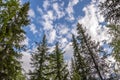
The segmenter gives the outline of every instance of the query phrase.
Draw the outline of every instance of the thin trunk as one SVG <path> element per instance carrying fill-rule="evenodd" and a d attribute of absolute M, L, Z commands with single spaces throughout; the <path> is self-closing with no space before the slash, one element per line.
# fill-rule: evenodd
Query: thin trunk
<path fill-rule="evenodd" d="M 90 55 L 92 59 L 96 69 L 99 76 L 101 80 L 103 80 L 102 76 L 98 67 L 98 64 L 96 62 L 92 53 L 93 53 L 90 49 L 88 45 L 87 41 L 83 32 L 82 31 L 83 38 L 85 42 L 88 49 Z"/>

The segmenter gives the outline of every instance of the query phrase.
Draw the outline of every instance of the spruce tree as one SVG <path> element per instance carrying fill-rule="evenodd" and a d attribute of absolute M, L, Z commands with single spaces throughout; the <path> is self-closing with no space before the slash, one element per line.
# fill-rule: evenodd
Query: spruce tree
<path fill-rule="evenodd" d="M 92 38 L 90 37 L 89 36 L 83 28 L 81 24 L 78 23 L 77 27 L 78 33 L 77 39 L 78 39 L 80 46 L 80 51 L 81 53 L 87 61 L 86 62 L 89 66 L 91 75 L 92 77 L 98 79 L 95 77 L 97 73 L 98 77 L 99 75 L 99 79 L 103 80 L 102 74 L 100 73 L 104 70 L 102 70 L 103 66 L 97 63 L 100 63 L 100 59 L 98 55 L 98 53 L 100 53 L 99 45 L 98 45 L 90 39 Z"/>
<path fill-rule="evenodd" d="M 120 54 L 119 56 L 120 48 L 120 36 L 119 38 L 120 32 L 120 26 L 118 25 L 111 24 L 106 26 L 109 28 L 109 32 L 112 37 L 112 42 L 111 40 L 110 44 L 113 48 L 112 53 L 113 56 L 115 57 L 116 61 L 120 62 Z"/>
<path fill-rule="evenodd" d="M 44 34 L 43 39 L 40 45 L 40 43 L 39 42 L 37 49 L 37 51 L 34 51 L 36 52 L 32 54 L 32 59 L 31 57 L 32 63 L 31 64 L 34 70 L 32 72 L 31 70 L 29 74 L 30 76 L 30 80 L 49 80 L 48 76 L 47 72 L 48 73 L 47 69 L 48 71 L 48 53 L 47 42 L 46 37 Z"/>
<path fill-rule="evenodd" d="M 119 35 L 120 35 L 120 26 L 119 25 L 114 25 L 114 24 L 107 25 L 108 28 L 109 30 L 108 31 L 110 35 L 112 36 L 112 39 L 111 42 L 109 43 L 111 48 L 112 47 L 112 52 L 111 52 L 112 57 L 114 57 L 115 60 L 117 61 L 113 63 L 115 64 L 112 69 L 113 69 L 114 74 L 116 75 L 116 77 L 119 77 L 120 67 L 119 67 L 120 66 L 120 38 Z M 111 77 L 113 77 L 112 75 Z M 115 65 L 117 65 L 115 66 Z M 118 66 L 116 67 L 116 66 Z M 119 79 L 119 78 L 118 78 Z"/>
<path fill-rule="evenodd" d="M 113 47 L 112 54 L 118 62 L 119 60 L 120 62 L 119 54 L 120 50 L 119 52 L 120 47 L 119 49 L 120 39 L 119 37 L 120 33 L 120 27 L 119 29 L 120 25 L 120 5 L 119 7 L 120 3 L 120 0 L 105 0 L 105 2 L 104 3 L 100 3 L 100 9 L 101 9 L 104 16 L 105 16 L 105 20 L 111 23 L 108 25 L 107 26 L 109 30 L 108 30 L 110 34 L 112 37 L 112 42 L 109 44 Z"/>
<path fill-rule="evenodd" d="M 58 43 L 56 43 L 55 50 L 54 49 L 53 53 L 50 54 L 50 66 L 49 64 L 51 73 L 51 79 L 54 80 L 68 80 L 68 75 L 69 73 L 67 69 L 67 65 L 65 64 L 63 56 L 63 52 L 59 49 L 59 47 Z"/>
<path fill-rule="evenodd" d="M 119 7 L 120 3 L 120 0 L 106 0 L 102 3 L 100 3 L 100 8 L 105 18 L 105 20 L 113 24 L 114 23 L 115 24 L 119 24 L 120 26 L 120 5 Z"/>
<path fill-rule="evenodd" d="M 71 62 L 71 69 L 70 74 L 71 72 L 70 79 L 73 80 L 83 80 L 81 78 L 83 77 L 79 74 L 79 70 L 76 69 L 76 65 L 75 62 L 76 62 L 72 57 Z"/>
<path fill-rule="evenodd" d="M 86 63 L 83 56 L 82 51 L 81 53 L 79 45 L 77 41 L 78 40 L 76 40 L 74 35 L 72 35 L 73 48 L 74 52 L 73 53 L 72 66 L 72 80 L 87 80 L 87 78 L 89 75 L 88 76 L 89 70 L 89 68 Z"/>
<path fill-rule="evenodd" d="M 110 45 L 111 48 L 112 46 L 112 50 L 111 54 L 116 60 L 115 64 L 117 64 L 118 68 L 118 70 L 113 70 L 114 72 L 114 74 L 118 74 L 119 76 L 119 68 L 120 62 L 119 64 L 120 60 L 120 54 L 119 56 L 120 50 L 120 36 L 119 38 L 120 34 L 120 5 L 119 7 L 120 3 L 120 0 L 105 0 L 105 2 L 104 3 L 100 3 L 100 9 L 101 9 L 106 21 L 110 22 L 109 26 L 108 24 L 107 27 L 109 29 L 108 32 L 110 33 L 112 40 L 109 45 Z M 112 75 L 111 77 L 113 77 Z"/>
<path fill-rule="evenodd" d="M 24 40 L 24 35 L 25 33 L 23 29 L 22 29 L 23 27 L 28 25 L 29 23 L 28 17 L 27 13 L 29 9 L 29 3 L 26 3 L 22 5 L 20 5 L 19 0 L 0 0 L 0 80 L 24 80 L 24 78 L 22 74 L 20 62 L 18 61 L 21 56 L 21 54 L 19 53 L 23 47 L 24 46 L 20 45 L 20 42 Z"/>

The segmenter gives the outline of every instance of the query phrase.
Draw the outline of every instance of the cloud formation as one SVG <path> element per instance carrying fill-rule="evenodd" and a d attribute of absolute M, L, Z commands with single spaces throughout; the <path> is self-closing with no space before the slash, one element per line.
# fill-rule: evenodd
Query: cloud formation
<path fill-rule="evenodd" d="M 56 38 L 56 31 L 57 30 L 53 29 L 49 31 L 47 35 L 48 44 L 49 43 L 53 43 L 53 42 Z"/>
<path fill-rule="evenodd" d="M 96 6 L 96 2 L 97 1 L 93 0 L 90 4 L 83 8 L 84 13 L 85 11 L 85 16 L 80 19 L 79 18 L 79 23 L 83 24 L 83 27 L 87 27 L 86 28 L 88 32 L 92 38 L 92 39 L 97 41 L 100 42 L 104 40 L 109 40 L 109 35 L 107 33 L 107 28 L 103 25 L 99 23 L 103 23 L 104 21 L 104 20 L 103 16 L 99 13 L 98 9 L 100 9 Z"/>
<path fill-rule="evenodd" d="M 67 8 L 66 7 L 66 11 L 68 15 L 66 18 L 67 20 L 71 20 L 69 21 L 75 20 L 74 14 L 73 16 L 74 11 L 73 7 L 80 2 L 78 1 L 80 0 L 70 0 Z"/>
<path fill-rule="evenodd" d="M 28 14 L 31 18 L 35 18 L 35 13 L 33 9 L 30 9 L 28 12 Z"/>
<path fill-rule="evenodd" d="M 38 32 L 36 29 L 35 23 L 34 25 L 33 23 L 29 25 L 30 31 L 32 31 L 33 35 L 34 34 Z"/>
<path fill-rule="evenodd" d="M 25 73 L 28 73 L 30 69 L 31 70 L 32 69 L 30 64 L 31 60 L 30 61 L 31 57 L 31 56 L 29 52 L 22 52 L 23 55 L 21 61 L 22 61 L 22 65 L 21 63 L 23 70 L 24 68 Z"/>
<path fill-rule="evenodd" d="M 52 7 L 53 7 L 53 11 L 54 10 L 56 14 L 55 15 L 57 16 L 54 16 L 58 19 L 63 18 L 61 17 L 65 16 L 65 14 L 63 10 L 63 4 L 59 5 L 61 4 L 55 3 L 54 3 Z"/>

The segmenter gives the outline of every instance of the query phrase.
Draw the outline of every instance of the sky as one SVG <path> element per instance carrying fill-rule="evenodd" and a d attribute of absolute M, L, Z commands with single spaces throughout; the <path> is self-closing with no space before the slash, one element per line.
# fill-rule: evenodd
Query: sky
<path fill-rule="evenodd" d="M 28 72 L 29 69 L 31 69 L 30 66 L 30 58 L 31 58 L 30 54 L 36 50 L 35 42 L 39 42 L 41 41 L 44 34 L 46 34 L 47 38 L 48 46 L 49 44 L 50 50 L 48 51 L 52 51 L 54 48 L 55 43 L 58 42 L 60 43 L 60 46 L 63 51 L 65 51 L 64 57 L 66 61 L 68 61 L 69 64 L 70 59 L 72 56 L 72 52 L 73 52 L 71 40 L 72 38 L 72 34 L 77 35 L 76 27 L 77 23 L 81 23 L 91 37 L 93 41 L 101 42 L 101 46 L 102 45 L 102 41 L 105 40 L 110 41 L 110 35 L 107 34 L 107 30 L 108 30 L 105 26 L 104 16 L 100 14 L 100 11 L 98 7 L 98 3 L 105 0 L 21 0 L 21 3 L 23 3 L 27 1 L 30 1 L 30 8 L 28 12 L 29 18 L 31 21 L 31 22 L 28 26 L 24 27 L 24 29 L 26 33 L 26 39 L 20 44 L 24 44 L 27 45 L 28 50 L 24 52 L 22 52 L 23 54 L 22 62 L 23 61 L 22 67 Z"/>

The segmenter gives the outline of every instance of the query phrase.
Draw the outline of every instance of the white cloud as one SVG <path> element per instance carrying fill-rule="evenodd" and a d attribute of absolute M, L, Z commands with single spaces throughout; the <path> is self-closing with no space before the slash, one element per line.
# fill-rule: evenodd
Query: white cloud
<path fill-rule="evenodd" d="M 32 58 L 31 54 L 33 54 L 36 50 L 37 52 L 37 46 L 33 46 L 33 48 L 31 49 L 27 49 L 29 50 L 23 51 L 21 52 L 23 56 L 22 57 L 20 61 L 22 61 L 22 63 L 21 63 L 23 70 L 24 68 L 25 73 L 28 73 L 30 69 L 31 71 L 35 68 L 31 66 L 33 65 L 29 64 L 32 62 L 31 59 Z M 28 74 L 27 75 L 29 78 Z M 32 45 L 32 44 L 31 43 L 31 45 Z"/>
<path fill-rule="evenodd" d="M 67 33 L 66 39 L 67 38 L 69 40 L 73 39 L 72 38 L 72 34 L 71 33 Z"/>
<path fill-rule="evenodd" d="M 49 30 L 53 28 L 53 21 L 54 19 L 53 12 L 54 11 L 50 10 L 48 11 L 47 12 L 47 13 L 42 15 L 42 19 L 44 20 L 40 21 L 40 22 L 42 25 L 44 29 L 45 30 Z"/>
<path fill-rule="evenodd" d="M 57 19 L 59 19 L 63 17 L 64 15 L 65 17 L 65 12 L 64 12 L 62 7 L 64 6 L 57 4 L 59 3 L 54 3 L 53 5 L 53 9 L 54 9 L 56 14 L 55 14 Z"/>
<path fill-rule="evenodd" d="M 33 9 L 29 9 L 28 14 L 31 18 L 35 18 L 35 11 L 34 13 Z"/>
<path fill-rule="evenodd" d="M 72 5 L 76 5 L 78 2 L 79 4 L 79 0 L 72 0 Z"/>
<path fill-rule="evenodd" d="M 76 20 L 75 19 L 72 12 L 73 10 L 73 9 L 69 7 L 69 8 L 66 9 L 66 10 L 68 13 L 68 17 L 65 18 L 70 21 Z"/>
<path fill-rule="evenodd" d="M 41 21 L 42 26 L 43 24 L 43 29 L 45 30 L 49 30 L 53 28 L 53 22 L 48 20 L 44 21 Z"/>
<path fill-rule="evenodd" d="M 59 19 L 65 16 L 65 12 L 63 6 L 64 6 L 64 2 L 60 3 L 60 4 L 55 1 L 51 1 L 45 0 L 43 3 L 43 9 L 44 7 L 43 11 L 40 7 L 37 7 L 37 10 L 40 14 L 41 15 L 40 20 L 40 25 L 41 23 L 45 32 L 48 36 L 48 42 L 51 43 L 54 41 L 57 36 L 56 34 L 56 30 L 54 28 L 54 23 L 53 23 L 56 19 L 60 20 Z M 68 32 L 68 28 L 65 28 L 65 26 L 63 30 L 63 27 L 61 31 L 58 32 L 62 35 L 63 34 L 66 34 Z M 51 9 L 47 8 L 49 7 L 53 8 Z"/>
<path fill-rule="evenodd" d="M 54 9 L 51 11 L 54 11 L 54 19 L 59 19 L 63 17 L 64 15 L 65 17 L 65 12 L 63 11 L 64 7 L 63 9 L 64 2 L 60 3 L 58 3 L 54 0 L 50 1 L 48 0 L 44 0 L 43 5 L 44 11 L 47 12 L 48 12 L 48 11 L 50 7 Z"/>
<path fill-rule="evenodd" d="M 65 48 L 68 42 L 67 38 L 61 37 L 63 38 L 59 39 L 59 41 L 61 48 Z"/>
<path fill-rule="evenodd" d="M 106 27 L 102 27 L 105 29 L 101 29 L 101 26 L 103 26 L 98 23 L 103 22 L 104 22 L 104 20 L 103 16 L 99 14 L 98 9 L 98 8 L 94 3 L 94 0 L 93 1 L 93 2 L 90 2 L 92 3 L 83 8 L 84 13 L 85 11 L 85 16 L 80 19 L 79 18 L 79 23 L 83 24 L 84 28 L 85 26 L 88 32 L 91 36 L 92 38 L 93 39 L 100 42 L 103 40 L 109 40 L 109 35 L 107 33 L 107 28 Z"/>
<path fill-rule="evenodd" d="M 22 4 L 22 0 L 19 0 L 20 4 Z"/>
<path fill-rule="evenodd" d="M 72 43 L 70 41 L 66 46 L 63 51 L 65 51 L 64 58 L 69 61 L 72 57 L 73 55 L 73 50 Z"/>
<path fill-rule="evenodd" d="M 50 4 L 49 0 L 44 0 L 43 5 L 43 7 L 46 11 L 50 5 Z"/>
<path fill-rule="evenodd" d="M 67 27 L 64 27 L 60 32 L 63 34 L 67 34 L 69 30 Z"/>
<path fill-rule="evenodd" d="M 62 35 L 67 34 L 69 30 L 69 29 L 66 24 L 60 24 L 56 27 L 59 29 L 59 34 Z"/>
<path fill-rule="evenodd" d="M 47 37 L 48 43 L 53 43 L 54 39 L 55 41 L 56 35 L 56 31 L 57 30 L 53 29 L 48 32 L 47 33 Z"/>
<path fill-rule="evenodd" d="M 80 0 L 70 0 L 67 8 L 66 7 L 66 11 L 68 15 L 69 16 L 65 19 L 72 21 L 73 20 L 75 20 L 74 15 L 73 16 L 74 11 L 73 7 L 80 2 L 78 1 Z"/>
<path fill-rule="evenodd" d="M 37 11 L 42 15 L 43 15 L 43 11 L 38 5 L 37 7 Z"/>
<path fill-rule="evenodd" d="M 38 32 L 36 29 L 36 28 L 35 24 L 31 23 L 33 24 L 29 25 L 30 31 L 34 32 L 32 33 L 34 34 Z"/>
<path fill-rule="evenodd" d="M 97 18 L 99 22 L 104 22 L 105 21 L 103 15 L 101 15 L 101 13 L 99 11 L 95 14 L 97 14 Z"/>
<path fill-rule="evenodd" d="M 102 3 L 106 1 L 107 0 L 98 0 L 98 3 L 102 2 Z"/>
<path fill-rule="evenodd" d="M 30 53 L 26 52 L 22 52 L 22 56 L 23 54 L 21 61 L 22 61 L 22 65 L 21 63 L 23 69 L 24 69 L 26 73 L 28 73 L 30 69 L 31 70 L 32 69 L 30 64 L 31 60 L 30 61 L 31 57 Z"/>
<path fill-rule="evenodd" d="M 70 0 L 68 6 L 71 6 L 72 7 L 78 4 L 79 2 L 79 0 Z"/>
<path fill-rule="evenodd" d="M 54 11 L 50 10 L 47 12 L 48 17 L 50 20 L 54 20 L 54 17 L 53 12 Z"/>
<path fill-rule="evenodd" d="M 74 27 L 71 31 L 71 33 L 75 35 L 76 37 L 77 35 L 77 30 L 75 25 Z"/>

